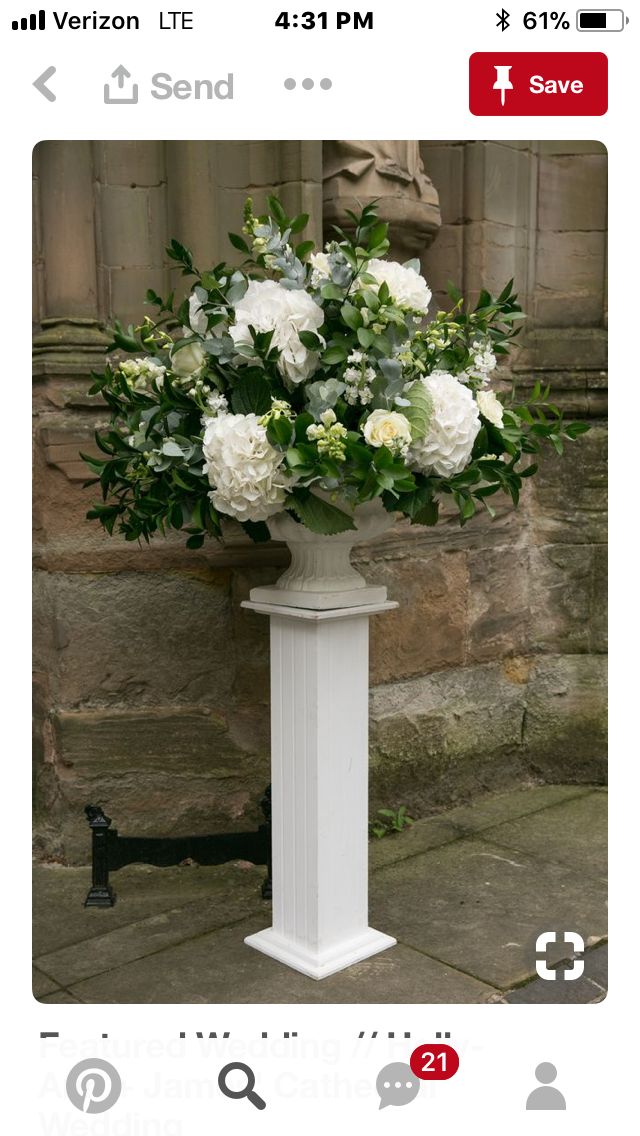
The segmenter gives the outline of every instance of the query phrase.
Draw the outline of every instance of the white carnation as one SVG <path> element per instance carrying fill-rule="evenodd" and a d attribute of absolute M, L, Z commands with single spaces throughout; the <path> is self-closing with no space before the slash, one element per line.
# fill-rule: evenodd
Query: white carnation
<path fill-rule="evenodd" d="M 478 407 L 484 418 L 500 429 L 503 425 L 503 407 L 496 395 L 492 390 L 478 391 L 476 398 Z"/>
<path fill-rule="evenodd" d="M 266 431 L 255 414 L 223 414 L 206 420 L 203 442 L 204 468 L 212 488 L 209 495 L 217 511 L 241 521 L 263 521 L 282 510 L 288 482 L 282 466 L 283 455 L 271 445 L 267 438 Z"/>
<path fill-rule="evenodd" d="M 229 330 L 235 344 L 252 343 L 250 325 L 258 332 L 274 331 L 272 343 L 280 352 L 278 367 L 281 373 L 290 384 L 295 385 L 307 379 L 317 368 L 319 357 L 318 353 L 307 349 L 300 341 L 299 333 L 303 331 L 318 332 L 324 320 L 323 310 L 306 291 L 299 289 L 288 289 L 275 281 L 251 281 L 244 296 L 235 306 L 236 322 Z"/>
<path fill-rule="evenodd" d="M 368 274 L 374 276 L 379 287 L 384 282 L 388 286 L 390 295 L 397 306 L 415 312 L 426 314 L 432 295 L 425 279 L 411 267 L 404 266 L 397 262 L 388 260 L 374 259 L 367 262 L 364 271 Z M 376 286 L 370 285 L 362 285 L 370 288 Z"/>
<path fill-rule="evenodd" d="M 414 443 L 409 452 L 409 460 L 412 468 L 424 473 L 450 477 L 462 471 L 468 464 L 476 437 L 480 428 L 480 420 L 477 406 L 471 391 L 450 374 L 439 372 L 419 380 L 424 383 L 433 403 L 432 414 L 425 437 Z"/>

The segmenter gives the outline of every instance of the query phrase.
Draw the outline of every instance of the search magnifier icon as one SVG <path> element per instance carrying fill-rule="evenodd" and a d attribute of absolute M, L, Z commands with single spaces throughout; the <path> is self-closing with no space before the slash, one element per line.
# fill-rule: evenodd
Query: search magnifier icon
<path fill-rule="evenodd" d="M 218 1081 L 219 1088 L 224 1095 L 232 1099 L 239 1099 L 246 1097 L 257 1109 L 262 1110 L 266 1108 L 266 1102 L 254 1091 L 255 1085 L 255 1074 L 249 1066 L 240 1062 L 233 1062 L 222 1068 L 219 1074 Z M 227 1083 L 227 1078 L 229 1074 L 237 1070 L 245 1074 L 247 1079 L 245 1086 L 238 1090 L 230 1088 Z"/>

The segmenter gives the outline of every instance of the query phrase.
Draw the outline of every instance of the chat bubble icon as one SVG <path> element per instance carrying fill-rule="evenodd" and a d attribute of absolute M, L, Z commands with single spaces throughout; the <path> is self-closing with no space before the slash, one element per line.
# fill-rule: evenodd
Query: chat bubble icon
<path fill-rule="evenodd" d="M 376 1083 L 376 1089 L 380 1098 L 379 1110 L 389 1106 L 403 1106 L 414 1100 L 420 1090 L 420 1082 L 408 1064 L 400 1062 L 394 1062 L 386 1065 L 379 1072 Z"/>

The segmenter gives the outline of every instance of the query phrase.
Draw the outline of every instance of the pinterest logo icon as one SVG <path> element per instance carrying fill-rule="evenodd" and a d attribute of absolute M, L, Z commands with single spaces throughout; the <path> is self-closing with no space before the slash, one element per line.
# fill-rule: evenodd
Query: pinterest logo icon
<path fill-rule="evenodd" d="M 89 1058 L 78 1063 L 70 1071 L 67 1078 L 66 1087 L 67 1094 L 72 1104 L 81 1111 L 89 1114 L 102 1113 L 113 1107 L 120 1097 L 122 1086 L 120 1077 L 116 1069 L 108 1062 L 95 1058 Z"/>

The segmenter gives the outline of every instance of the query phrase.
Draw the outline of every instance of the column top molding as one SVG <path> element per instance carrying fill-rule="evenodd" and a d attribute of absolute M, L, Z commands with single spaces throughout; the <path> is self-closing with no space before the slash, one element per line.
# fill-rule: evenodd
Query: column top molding
<path fill-rule="evenodd" d="M 241 607 L 264 614 L 278 616 L 294 620 L 302 620 L 316 622 L 352 618 L 384 612 L 398 608 L 399 604 L 393 601 L 356 605 L 348 607 L 317 610 L 307 608 L 287 606 L 280 604 L 247 600 L 241 602 Z"/>

